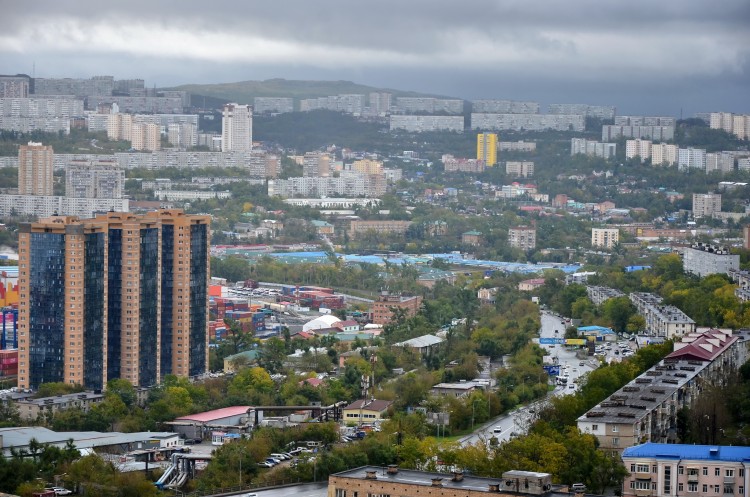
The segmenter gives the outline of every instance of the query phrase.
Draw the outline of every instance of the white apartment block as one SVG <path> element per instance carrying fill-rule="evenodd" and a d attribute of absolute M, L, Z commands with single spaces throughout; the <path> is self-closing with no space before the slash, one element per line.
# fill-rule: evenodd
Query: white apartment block
<path fill-rule="evenodd" d="M 676 125 L 676 121 L 674 117 L 660 116 L 616 116 L 614 119 L 614 125 L 619 126 L 670 126 L 674 127 Z"/>
<path fill-rule="evenodd" d="M 253 109 L 256 114 L 273 114 L 290 113 L 294 111 L 294 105 L 293 98 L 285 97 L 255 97 Z"/>
<path fill-rule="evenodd" d="M 506 174 L 510 176 L 518 178 L 521 177 L 530 177 L 534 175 L 534 171 L 535 163 L 532 161 L 506 161 Z"/>
<path fill-rule="evenodd" d="M 83 104 L 82 100 L 72 98 L 68 97 L 41 97 L 19 98 L 0 98 L 0 116 L 7 117 L 44 118 L 65 118 L 80 117 L 84 116 Z"/>
<path fill-rule="evenodd" d="M 619 243 L 619 229 L 615 228 L 592 228 L 591 243 L 592 247 L 600 247 L 608 249 L 611 249 Z"/>
<path fill-rule="evenodd" d="M 632 159 L 639 156 L 641 163 L 642 163 L 651 158 L 651 154 L 652 142 L 648 140 L 635 139 L 626 141 L 626 159 Z"/>
<path fill-rule="evenodd" d="M 170 114 L 171 113 L 178 114 L 184 112 L 185 98 L 177 96 L 170 97 L 164 96 L 89 96 L 86 100 L 86 108 L 92 110 L 96 109 L 103 104 L 117 104 L 120 111 L 124 113 Z"/>
<path fill-rule="evenodd" d="M 108 122 L 110 114 L 93 113 L 87 110 L 86 115 L 86 125 L 89 132 L 107 132 L 108 126 Z"/>
<path fill-rule="evenodd" d="M 113 156 L 105 156 L 95 160 L 74 160 L 69 162 L 66 168 L 66 187 L 65 192 L 67 197 L 82 198 L 117 199 L 122 198 L 125 178 L 124 172 L 118 165 Z"/>
<path fill-rule="evenodd" d="M 700 243 L 697 243 L 685 249 L 683 256 L 683 270 L 687 273 L 695 274 L 700 277 L 704 277 L 713 274 L 725 274 L 729 275 L 731 271 L 739 270 L 740 256 L 737 254 L 731 254 L 727 247 L 722 247 Z"/>
<path fill-rule="evenodd" d="M 252 108 L 248 105 L 242 105 L 235 103 L 224 104 L 222 112 L 222 152 L 236 151 L 245 152 L 251 151 L 252 147 Z"/>
<path fill-rule="evenodd" d="M 0 215 L 4 216 L 17 215 L 24 215 L 40 217 L 47 217 L 55 215 L 76 216 L 83 218 L 92 218 L 96 214 L 110 211 L 127 212 L 129 208 L 129 201 L 125 199 L 105 199 L 77 198 L 57 196 L 7 195 L 0 195 Z"/>
<path fill-rule="evenodd" d="M 396 97 L 396 110 L 402 113 L 407 114 L 418 112 L 434 113 L 443 112 L 450 114 L 463 114 L 463 100 L 457 99 L 441 99 L 429 97 Z"/>
<path fill-rule="evenodd" d="M 515 198 L 525 196 L 527 195 L 530 196 L 537 194 L 536 187 L 519 184 L 515 183 L 510 185 L 502 185 L 500 189 L 495 191 L 495 198 Z"/>
<path fill-rule="evenodd" d="M 37 130 L 47 132 L 57 132 L 62 131 L 68 135 L 70 131 L 70 119 L 79 116 L 83 116 L 83 102 L 72 98 L 38 97 L 30 98 L 0 98 L 0 130 L 5 130 L 26 133 Z"/>
<path fill-rule="evenodd" d="M 646 443 L 625 449 L 622 454 L 623 463 L 630 473 L 623 482 L 623 497 L 669 497 L 681 495 L 694 496 L 702 496 L 745 497 L 745 489 L 750 488 L 750 448 L 741 446 L 689 445 L 654 443 Z M 711 432 L 710 424 L 707 431 Z"/>
<path fill-rule="evenodd" d="M 532 152 L 536 151 L 536 142 L 531 142 L 518 141 L 516 142 L 498 142 L 498 150 L 501 151 Z"/>
<path fill-rule="evenodd" d="M 625 294 L 619 290 L 608 287 L 598 286 L 586 286 L 587 297 L 592 301 L 593 304 L 598 306 L 610 299 L 617 298 L 625 296 Z"/>
<path fill-rule="evenodd" d="M 369 95 L 369 103 L 370 113 L 374 115 L 383 115 L 390 113 L 392 104 L 392 94 L 385 92 L 371 92 Z"/>
<path fill-rule="evenodd" d="M 111 96 L 115 86 L 115 82 L 113 76 L 95 76 L 87 79 L 81 78 L 34 78 L 34 95 L 74 95 L 78 97 L 101 96 Z"/>
<path fill-rule="evenodd" d="M 394 169 L 384 168 L 383 173 L 388 183 L 395 183 L 401 180 L 403 176 L 403 172 L 402 169 Z"/>
<path fill-rule="evenodd" d="M 157 170 L 171 167 L 181 169 L 216 167 L 221 168 L 241 168 L 246 169 L 248 177 L 254 178 L 277 177 L 280 171 L 279 157 L 262 151 L 240 152 L 192 152 L 173 150 L 162 150 L 149 153 L 124 152 L 114 154 L 117 164 L 124 169 L 142 168 L 152 170 Z M 64 169 L 69 162 L 76 159 L 89 160 L 94 160 L 101 156 L 93 154 L 54 154 L 54 169 Z"/>
<path fill-rule="evenodd" d="M 586 117 L 598 118 L 607 120 L 614 119 L 616 112 L 615 106 L 600 106 L 584 104 L 550 104 L 548 107 L 548 114 L 582 114 Z"/>
<path fill-rule="evenodd" d="M 510 246 L 516 248 L 526 251 L 536 249 L 536 230 L 534 227 L 524 226 L 519 226 L 517 227 L 513 227 L 509 229 L 508 240 Z"/>
<path fill-rule="evenodd" d="M 538 102 L 524 101 L 500 100 L 477 100 L 472 102 L 472 112 L 477 113 L 515 114 L 538 114 L 540 110 L 540 106 Z"/>
<path fill-rule="evenodd" d="M 645 125 L 602 125 L 602 141 L 606 141 L 615 140 L 622 137 L 627 138 L 632 138 L 649 139 L 655 141 L 669 141 L 674 139 L 674 125 L 669 126 Z"/>
<path fill-rule="evenodd" d="M 471 128 L 477 130 L 491 130 L 540 131 L 549 130 L 582 132 L 585 128 L 585 119 L 583 115 L 579 114 L 570 115 L 562 114 L 530 114 L 488 113 L 471 113 Z"/>
<path fill-rule="evenodd" d="M 188 123 L 176 123 L 167 125 L 167 135 L 168 141 L 171 145 L 183 150 L 197 146 L 198 140 L 198 129 L 196 125 Z"/>
<path fill-rule="evenodd" d="M 715 193 L 700 194 L 694 193 L 693 196 L 693 200 L 692 209 L 694 218 L 708 217 L 712 217 L 714 213 L 721 211 L 722 199 L 722 195 Z"/>
<path fill-rule="evenodd" d="M 737 162 L 738 162 L 738 170 L 741 171 L 750 171 L 750 158 L 739 158 Z"/>
<path fill-rule="evenodd" d="M 446 172 L 460 172 L 477 173 L 485 171 L 485 163 L 483 160 L 462 158 L 457 158 L 449 154 L 442 155 L 442 161 Z"/>
<path fill-rule="evenodd" d="M 204 191 L 182 190 L 158 190 L 154 192 L 154 196 L 158 199 L 164 201 L 192 201 L 199 200 L 222 199 L 231 198 L 231 193 L 229 192 Z"/>
<path fill-rule="evenodd" d="M 274 180 L 268 182 L 268 196 L 280 196 L 289 198 L 298 197 L 355 197 L 359 196 L 376 197 L 383 195 L 386 190 L 387 183 L 384 175 L 371 175 L 358 173 L 351 171 L 342 171 L 338 177 L 295 177 L 284 180 Z"/>
<path fill-rule="evenodd" d="M 652 165 L 661 165 L 672 166 L 676 164 L 678 159 L 678 148 L 676 145 L 660 143 L 656 145 L 652 143 L 651 150 L 651 161 Z"/>
<path fill-rule="evenodd" d="M 721 173 L 728 173 L 734 171 L 734 155 L 730 152 L 723 151 L 725 152 L 711 153 L 706 153 L 706 173 L 710 173 L 714 171 L 717 171 Z"/>
<path fill-rule="evenodd" d="M 711 113 L 709 124 L 711 129 L 721 129 L 735 136 L 740 139 L 750 139 L 750 115 L 737 115 L 730 113 Z"/>
<path fill-rule="evenodd" d="M 683 171 L 693 168 L 700 169 L 704 171 L 706 170 L 706 149 L 686 148 L 680 148 L 678 151 L 678 168 Z"/>
<path fill-rule="evenodd" d="M 599 157 L 607 159 L 614 158 L 616 154 L 616 143 L 605 143 L 579 138 L 571 138 L 571 156 L 578 154 L 582 154 L 592 156 Z"/>
<path fill-rule="evenodd" d="M 300 111 L 305 112 L 315 110 L 322 109 L 356 115 L 361 115 L 365 107 L 365 96 L 362 94 L 342 94 L 338 95 L 308 99 L 304 99 L 300 101 Z"/>
<path fill-rule="evenodd" d="M 464 132 L 464 116 L 435 116 L 413 115 L 392 115 L 390 118 L 390 130 L 404 130 L 410 132 L 420 132 L 443 131 Z"/>
<path fill-rule="evenodd" d="M 646 323 L 645 333 L 649 335 L 669 339 L 691 333 L 695 331 L 695 322 L 681 310 L 674 306 L 668 305 L 662 305 L 663 298 L 655 294 L 640 292 L 633 292 L 629 296 L 637 311 L 644 319 Z"/>

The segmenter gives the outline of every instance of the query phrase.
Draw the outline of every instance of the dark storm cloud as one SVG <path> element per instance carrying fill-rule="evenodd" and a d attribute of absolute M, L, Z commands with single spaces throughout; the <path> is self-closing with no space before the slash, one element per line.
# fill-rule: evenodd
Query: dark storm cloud
<path fill-rule="evenodd" d="M 150 82 L 162 85 L 201 81 L 212 82 L 273 77 L 351 79 L 366 83 L 442 93 L 465 97 L 516 97 L 502 93 L 504 88 L 544 88 L 553 101 L 581 95 L 584 89 L 625 92 L 629 88 L 703 88 L 705 102 L 724 100 L 727 92 L 749 86 L 750 34 L 750 1 L 724 0 L 718 4 L 701 0 L 641 0 L 622 2 L 584 0 L 558 1 L 495 1 L 381 0 L 376 2 L 326 1 L 239 2 L 224 0 L 208 2 L 135 0 L 127 2 L 102 2 L 98 1 L 5 3 L 0 21 L 0 72 L 28 72 L 33 60 L 40 76 L 82 76 L 107 73 L 120 77 L 144 77 Z"/>

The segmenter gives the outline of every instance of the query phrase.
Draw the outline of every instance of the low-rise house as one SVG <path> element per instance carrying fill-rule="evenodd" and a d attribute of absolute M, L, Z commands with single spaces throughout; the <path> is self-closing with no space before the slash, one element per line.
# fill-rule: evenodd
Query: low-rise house
<path fill-rule="evenodd" d="M 369 422 L 384 419 L 393 402 L 391 401 L 372 399 L 360 399 L 347 406 L 343 410 L 343 417 L 345 422 L 350 423 L 358 423 Z"/>

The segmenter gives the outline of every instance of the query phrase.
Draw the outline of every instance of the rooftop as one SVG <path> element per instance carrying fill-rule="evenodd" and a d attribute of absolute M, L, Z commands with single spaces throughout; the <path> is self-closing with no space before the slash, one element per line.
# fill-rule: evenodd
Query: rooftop
<path fill-rule="evenodd" d="M 712 361 L 740 339 L 738 336 L 733 336 L 718 330 L 711 330 L 704 333 L 692 333 L 683 337 L 681 342 L 676 342 L 674 346 L 675 350 L 666 357 L 666 361 L 682 359 L 704 361 Z"/>
<path fill-rule="evenodd" d="M 345 407 L 344 410 L 353 410 L 360 409 L 372 411 L 382 412 L 388 409 L 393 403 L 393 401 L 372 399 L 373 400 L 365 399 L 367 400 L 360 399 Z"/>
<path fill-rule="evenodd" d="M 697 376 L 708 364 L 703 362 L 682 360 L 667 363 L 663 361 L 630 382 L 606 399 L 578 418 L 578 422 L 609 423 L 634 423 L 658 407 L 676 391 Z"/>
<path fill-rule="evenodd" d="M 103 432 L 57 432 L 41 427 L 15 427 L 11 428 L 0 428 L 4 449 L 9 449 L 10 447 L 23 448 L 27 446 L 32 438 L 43 444 L 47 443 L 53 445 L 64 446 L 68 440 L 72 439 L 77 449 L 81 449 L 114 445 L 120 445 L 145 441 L 158 438 L 178 437 L 178 434 L 169 432 L 139 432 L 135 433 Z"/>
<path fill-rule="evenodd" d="M 433 335 L 425 335 L 401 342 L 393 344 L 395 346 L 403 346 L 417 348 L 422 348 L 431 346 L 436 345 L 443 342 L 443 339 Z"/>
<path fill-rule="evenodd" d="M 750 447 L 744 446 L 691 445 L 683 444 L 647 443 L 627 448 L 623 452 L 622 457 L 643 457 L 670 458 L 686 460 L 701 460 L 724 461 L 750 462 Z"/>

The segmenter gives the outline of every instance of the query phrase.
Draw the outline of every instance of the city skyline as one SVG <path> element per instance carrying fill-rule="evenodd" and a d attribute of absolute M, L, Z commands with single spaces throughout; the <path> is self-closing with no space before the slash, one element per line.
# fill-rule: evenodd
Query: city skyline
<path fill-rule="evenodd" d="M 418 2 L 380 4 L 375 8 L 336 1 L 327 2 L 327 8 L 303 2 L 287 4 L 283 10 L 267 2 L 240 5 L 220 1 L 209 11 L 195 3 L 141 5 L 140 0 L 126 4 L 102 5 L 84 1 L 69 5 L 6 6 L 0 25 L 0 73 L 25 73 L 39 77 L 88 77 L 98 74 L 113 74 L 117 78 L 143 77 L 149 86 L 165 87 L 190 83 L 219 83 L 276 78 L 312 80 L 350 80 L 370 86 L 424 92 L 467 99 L 500 98 L 556 103 L 582 103 L 617 106 L 619 113 L 662 114 L 689 117 L 698 112 L 725 111 L 750 112 L 750 103 L 744 98 L 750 85 L 750 55 L 745 28 L 750 15 L 750 4 L 741 0 L 728 0 L 720 10 L 700 1 L 612 4 L 581 0 L 538 7 L 520 2 L 481 2 L 468 7 L 453 3 Z"/>

